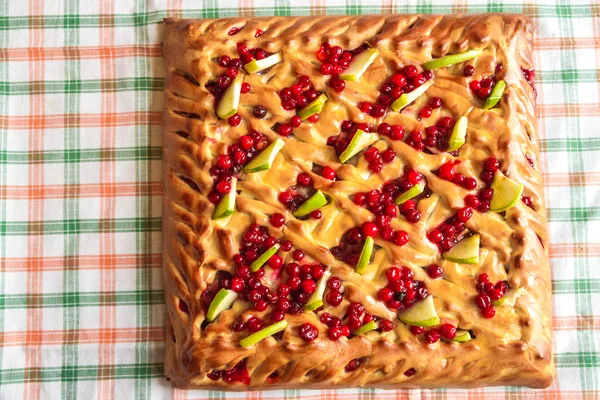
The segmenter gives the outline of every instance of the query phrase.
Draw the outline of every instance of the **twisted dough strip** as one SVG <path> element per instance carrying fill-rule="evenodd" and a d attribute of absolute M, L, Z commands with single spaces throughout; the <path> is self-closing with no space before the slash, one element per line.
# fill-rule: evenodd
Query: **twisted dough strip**
<path fill-rule="evenodd" d="M 525 154 L 537 162 L 539 141 L 535 133 L 534 93 L 521 74 L 521 68 L 531 68 L 532 23 L 523 16 L 500 14 L 468 15 L 397 15 L 381 16 L 232 18 L 213 20 L 165 20 L 166 33 L 163 51 L 167 66 L 164 117 L 164 282 L 168 311 L 166 374 L 177 386 L 248 390 L 244 385 L 210 381 L 205 375 L 213 369 L 228 369 L 246 358 L 252 389 L 348 387 L 357 386 L 393 388 L 504 385 L 548 386 L 552 380 L 550 289 L 545 211 L 540 170 L 527 164 Z M 327 137 L 339 133 L 342 120 L 379 124 L 355 106 L 361 101 L 376 101 L 379 86 L 400 66 L 474 48 L 486 49 L 476 62 L 476 76 L 492 74 L 497 63 L 503 63 L 502 77 L 508 85 L 500 108 L 489 110 L 472 107 L 474 101 L 465 80 L 455 67 L 439 70 L 427 95 L 441 97 L 446 107 L 440 116 L 469 114 L 470 132 L 461 152 L 460 173 L 477 177 L 484 159 L 492 155 L 501 161 L 509 177 L 525 186 L 525 194 L 534 199 L 535 212 L 520 202 L 502 218 L 497 213 L 475 213 L 466 226 L 482 236 L 481 263 L 472 267 L 439 260 L 438 249 L 426 240 L 425 233 L 460 208 L 467 191 L 431 173 L 453 157 L 446 153 L 431 155 L 416 151 L 403 142 L 379 141 L 376 147 L 392 147 L 399 157 L 378 174 L 363 178 L 368 171 L 352 165 L 340 165 L 333 149 L 325 144 Z M 389 320 L 395 315 L 375 300 L 378 289 L 385 285 L 385 269 L 391 264 L 408 265 L 428 286 L 442 320 L 473 331 L 477 339 L 464 343 L 423 344 L 399 322 L 392 331 L 330 342 L 317 315 L 310 312 L 286 316 L 289 326 L 281 339 L 270 337 L 245 350 L 237 344 L 247 333 L 233 333 L 231 325 L 240 315 L 251 314 L 240 301 L 205 328 L 200 296 L 219 270 L 231 270 L 231 261 L 246 227 L 253 221 L 269 227 L 271 236 L 285 236 L 312 258 L 324 264 L 346 283 L 346 297 L 365 304 L 369 313 Z M 329 100 L 318 124 L 304 124 L 296 129 L 268 172 L 245 175 L 239 184 L 237 211 L 226 225 L 211 220 L 213 205 L 205 198 L 213 183 L 208 171 L 217 156 L 252 127 L 274 140 L 278 136 L 270 129 L 275 123 L 288 121 L 292 113 L 281 108 L 278 92 L 301 75 L 309 75 L 317 90 L 327 92 Z M 417 225 L 396 218 L 391 227 L 408 231 L 411 243 L 401 248 L 377 239 L 379 270 L 369 280 L 356 274 L 349 266 L 334 259 L 327 249 L 338 244 L 343 232 L 371 218 L 371 213 L 349 200 L 354 193 L 379 187 L 382 182 L 402 176 L 404 168 L 412 168 L 424 175 L 434 195 L 418 203 L 424 217 Z M 244 122 L 234 129 L 216 117 L 212 98 L 204 85 L 223 71 L 213 60 L 223 54 L 235 55 L 235 43 L 242 41 L 270 52 L 281 51 L 284 61 L 262 75 L 245 75 L 253 90 L 244 95 L 238 111 Z M 344 48 L 355 48 L 366 42 L 382 52 L 359 82 L 346 82 L 346 90 L 340 94 L 328 88 L 318 70 L 314 53 L 325 39 Z M 297 221 L 277 200 L 278 193 L 295 184 L 298 173 L 308 172 L 316 186 L 333 198 L 320 220 Z M 529 294 L 518 299 L 514 308 L 499 307 L 495 319 L 483 319 L 472 301 L 476 293 L 472 278 L 483 271 L 494 280 L 507 280 L 511 287 L 524 287 Z M 384 121 L 405 126 L 408 131 L 425 127 L 413 117 L 423 99 L 401 114 L 389 112 Z M 314 342 L 306 343 L 297 335 L 297 327 L 307 321 L 318 327 L 321 335 Z M 328 165 L 337 170 L 339 180 L 331 182 L 312 172 L 313 165 Z M 421 268 L 437 261 L 443 268 L 445 279 L 429 280 Z M 284 214 L 287 222 L 282 231 L 270 228 L 267 218 L 275 212 Z M 263 104 L 272 116 L 262 121 L 252 117 L 252 106 Z M 356 371 L 344 372 L 344 366 L 351 360 L 363 357 L 364 361 Z M 275 370 L 279 375 L 279 384 L 269 385 L 266 379 Z M 188 303 L 189 313 L 179 311 L 179 298 Z M 227 36 L 232 27 L 243 28 L 236 36 Z M 411 367 L 418 372 L 410 378 L 402 374 Z M 253 37 L 258 28 L 266 32 L 261 37 Z"/>

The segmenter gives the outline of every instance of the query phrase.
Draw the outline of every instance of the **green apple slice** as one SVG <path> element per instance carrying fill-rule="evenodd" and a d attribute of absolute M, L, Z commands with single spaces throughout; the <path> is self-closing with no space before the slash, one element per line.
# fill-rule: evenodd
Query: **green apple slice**
<path fill-rule="evenodd" d="M 303 217 L 309 214 L 313 211 L 318 209 L 323 206 L 327 204 L 327 200 L 324 194 L 319 190 L 318 190 L 309 198 L 292 214 L 296 217 Z"/>
<path fill-rule="evenodd" d="M 521 288 L 516 289 L 512 288 L 514 289 L 509 289 L 503 297 L 493 302 L 494 306 L 507 306 L 514 307 L 516 302 L 517 298 L 525 294 L 525 289 Z"/>
<path fill-rule="evenodd" d="M 378 328 L 378 327 L 377 323 L 373 320 L 363 325 L 353 333 L 357 336 L 363 335 Z"/>
<path fill-rule="evenodd" d="M 519 200 L 523 191 L 523 185 L 515 182 L 508 178 L 502 172 L 497 171 L 492 184 L 491 187 L 494 191 L 490 205 L 490 211 L 501 212 L 509 209 L 515 206 Z"/>
<path fill-rule="evenodd" d="M 273 66 L 281 62 L 282 62 L 282 58 L 281 53 L 278 52 L 270 56 L 263 59 L 259 60 L 254 59 L 248 63 L 244 65 L 244 69 L 250 74 L 260 72 Z"/>
<path fill-rule="evenodd" d="M 377 49 L 368 48 L 357 55 L 349 65 L 347 69 L 339 76 L 342 79 L 350 81 L 358 81 L 363 74 L 374 61 L 380 53 Z"/>
<path fill-rule="evenodd" d="M 232 290 L 221 288 L 217 293 L 208 308 L 207 317 L 208 321 L 212 321 L 223 311 L 229 308 L 237 298 L 238 294 Z"/>
<path fill-rule="evenodd" d="M 305 306 L 305 310 L 309 311 L 313 311 L 319 308 L 324 305 L 323 298 L 324 293 L 327 286 L 327 282 L 331 274 L 329 270 L 327 270 L 320 279 L 317 285 L 315 290 L 307 302 Z"/>
<path fill-rule="evenodd" d="M 421 181 L 403 193 L 398 196 L 395 200 L 395 204 L 400 205 L 409 200 L 417 196 L 423 192 L 425 188 L 426 185 L 424 181 Z"/>
<path fill-rule="evenodd" d="M 462 62 L 470 60 L 480 55 L 483 50 L 470 50 L 461 53 L 449 55 L 436 59 L 431 60 L 424 63 L 424 68 L 427 70 L 433 70 L 452 65 Z"/>
<path fill-rule="evenodd" d="M 379 139 L 378 135 L 374 133 L 368 133 L 363 131 L 359 129 L 354 135 L 352 139 L 345 150 L 340 154 L 339 159 L 341 163 L 344 163 L 357 154 L 370 146 Z"/>
<path fill-rule="evenodd" d="M 428 88 L 433 84 L 433 80 L 429 80 L 422 85 L 415 89 L 411 92 L 402 94 L 398 99 L 394 101 L 391 106 L 392 110 L 397 111 L 397 112 L 401 110 L 408 105 L 413 102 L 427 91 Z"/>
<path fill-rule="evenodd" d="M 218 117 L 222 119 L 226 119 L 230 117 L 236 113 L 239 103 L 241 91 L 241 87 L 243 82 L 243 77 L 240 73 L 231 83 L 229 87 L 225 91 L 222 96 L 217 107 L 217 113 Z"/>
<path fill-rule="evenodd" d="M 462 330 L 457 330 L 456 333 L 456 335 L 452 341 L 461 343 L 466 342 L 471 340 L 472 338 L 469 332 L 470 331 Z"/>
<path fill-rule="evenodd" d="M 230 192 L 223 196 L 221 200 L 217 205 L 213 213 L 212 219 L 217 219 L 224 218 L 233 214 L 235 208 L 237 193 L 236 189 L 237 185 L 237 178 L 232 177 L 231 184 L 231 188 Z"/>
<path fill-rule="evenodd" d="M 279 151 L 284 147 L 285 143 L 282 139 L 278 138 L 277 140 L 272 143 L 266 148 L 255 158 L 251 161 L 244 167 L 243 171 L 247 173 L 253 173 L 270 169 L 275 158 Z"/>
<path fill-rule="evenodd" d="M 252 272 L 254 272 L 261 268 L 274 254 L 276 254 L 280 246 L 281 245 L 277 243 L 267 250 L 261 255 L 253 262 L 251 263 L 250 268 Z"/>
<path fill-rule="evenodd" d="M 465 143 L 466 135 L 468 124 L 468 118 L 463 115 L 458 120 L 455 124 L 451 134 L 449 138 L 448 144 L 449 144 L 447 151 L 450 152 L 457 150 Z"/>
<path fill-rule="evenodd" d="M 428 295 L 425 299 L 418 301 L 411 307 L 406 310 L 399 313 L 397 318 L 408 325 L 425 327 L 434 326 L 439 324 L 440 320 L 436 311 L 432 295 Z"/>
<path fill-rule="evenodd" d="M 328 99 L 328 98 L 325 94 L 321 94 L 321 95 L 298 112 L 298 116 L 303 120 L 308 118 L 317 113 L 321 112 L 324 106 Z"/>
<path fill-rule="evenodd" d="M 268 337 L 273 335 L 283 330 L 288 326 L 288 322 L 285 319 L 280 321 L 266 327 L 252 334 L 245 338 L 240 341 L 240 345 L 245 348 L 249 347 Z"/>
<path fill-rule="evenodd" d="M 479 261 L 479 257 L 480 237 L 477 233 L 471 236 L 463 239 L 457 243 L 449 250 L 442 254 L 443 258 L 449 261 L 462 264 L 477 264 Z"/>
<path fill-rule="evenodd" d="M 356 273 L 362 274 L 365 270 L 370 261 L 374 246 L 374 240 L 372 237 L 368 236 L 365 241 L 360 255 L 359 260 L 356 266 Z"/>
<path fill-rule="evenodd" d="M 500 80 L 502 81 L 497 82 L 489 97 L 486 100 L 483 107 L 485 109 L 490 109 L 494 107 L 501 99 L 506 87 L 506 84 L 504 80 Z"/>

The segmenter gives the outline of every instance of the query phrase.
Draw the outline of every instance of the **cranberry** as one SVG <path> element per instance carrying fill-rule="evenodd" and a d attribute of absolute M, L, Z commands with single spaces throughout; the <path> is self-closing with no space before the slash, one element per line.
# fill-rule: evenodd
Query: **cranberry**
<path fill-rule="evenodd" d="M 481 200 L 490 201 L 492 200 L 494 190 L 490 188 L 485 188 L 480 191 L 480 196 Z"/>
<path fill-rule="evenodd" d="M 489 319 L 493 318 L 495 315 L 496 311 L 494 306 L 488 306 L 488 307 L 482 310 L 482 315 L 485 317 L 483 318 Z"/>
<path fill-rule="evenodd" d="M 208 378 L 214 381 L 218 381 L 221 377 L 221 375 L 222 375 L 220 370 L 215 369 L 208 373 L 207 376 Z"/>
<path fill-rule="evenodd" d="M 339 290 L 341 286 L 341 280 L 337 277 L 333 276 L 328 280 L 327 285 L 330 289 L 335 290 Z"/>
<path fill-rule="evenodd" d="M 409 330 L 413 335 L 417 335 L 421 334 L 425 332 L 425 330 L 423 327 L 417 326 L 410 326 Z"/>
<path fill-rule="evenodd" d="M 362 233 L 366 236 L 373 237 L 377 236 L 379 230 L 376 224 L 372 222 L 365 222 L 362 226 Z"/>
<path fill-rule="evenodd" d="M 242 67 L 242 63 L 240 59 L 238 58 L 233 58 L 228 62 L 227 67 L 232 67 L 238 69 L 239 69 Z"/>
<path fill-rule="evenodd" d="M 404 373 L 405 376 L 410 377 L 414 376 L 416 373 L 416 372 L 415 368 L 411 368 L 407 370 Z"/>
<path fill-rule="evenodd" d="M 527 196 L 522 196 L 521 199 L 522 202 L 528 207 L 532 209 L 533 209 L 533 201 L 531 197 Z"/>
<path fill-rule="evenodd" d="M 393 322 L 389 320 L 381 320 L 379 324 L 379 329 L 381 329 L 381 331 L 385 332 L 393 330 L 394 326 Z"/>
<path fill-rule="evenodd" d="M 467 222 L 472 216 L 473 212 L 472 208 L 468 207 L 463 207 L 458 211 L 456 215 L 459 220 L 463 222 Z"/>
<path fill-rule="evenodd" d="M 439 327 L 439 334 L 444 338 L 450 340 L 454 339 L 456 335 L 456 327 L 451 324 L 447 323 L 444 324 Z"/>
<path fill-rule="evenodd" d="M 302 281 L 298 276 L 293 276 L 288 279 L 287 284 L 293 292 L 294 291 L 300 289 Z"/>
<path fill-rule="evenodd" d="M 277 270 L 281 269 L 283 265 L 283 261 L 282 257 L 276 254 L 275 254 L 269 258 L 268 263 L 268 264 L 272 269 Z"/>
<path fill-rule="evenodd" d="M 336 290 L 332 290 L 327 294 L 326 299 L 327 303 L 334 307 L 340 305 L 343 299 L 343 295 L 338 291 Z"/>
<path fill-rule="evenodd" d="M 228 118 L 228 124 L 235 127 L 240 125 L 241 121 L 241 117 L 240 115 L 236 113 Z"/>
<path fill-rule="evenodd" d="M 424 119 L 425 119 L 429 118 L 432 114 L 432 107 L 428 106 L 424 106 L 419 112 L 419 116 Z"/>
<path fill-rule="evenodd" d="M 331 167 L 327 166 L 323 168 L 322 172 L 322 176 L 326 179 L 331 180 L 335 180 L 336 178 L 336 173 Z"/>
<path fill-rule="evenodd" d="M 389 288 L 388 289 L 387 287 L 380 290 L 379 289 L 378 296 L 379 300 L 387 303 L 388 301 L 392 300 L 394 295 L 393 291 Z"/>
<path fill-rule="evenodd" d="M 272 322 L 278 322 L 284 319 L 285 317 L 285 312 L 279 310 L 275 310 L 271 315 L 270 319 L 271 317 Z"/>
<path fill-rule="evenodd" d="M 359 104 L 359 108 L 363 113 L 370 114 L 372 110 L 373 106 L 371 103 L 367 102 L 362 102 Z"/>
<path fill-rule="evenodd" d="M 335 91 L 339 93 L 343 92 L 345 88 L 345 81 L 336 76 L 335 76 L 330 79 L 329 84 Z"/>
<path fill-rule="evenodd" d="M 390 138 L 394 140 L 402 140 L 404 136 L 404 127 L 403 127 L 399 125 L 396 125 L 392 127 L 392 131 L 390 134 Z"/>
<path fill-rule="evenodd" d="M 447 180 L 451 180 L 455 177 L 454 163 L 450 161 L 445 163 L 440 166 L 439 170 L 439 174 L 440 178 Z"/>
<path fill-rule="evenodd" d="M 403 68 L 403 74 L 407 77 L 411 78 L 416 76 L 418 73 L 418 72 L 417 68 L 413 65 L 408 65 Z"/>
<path fill-rule="evenodd" d="M 420 220 L 421 216 L 421 212 L 420 211 L 416 209 L 412 209 L 404 214 L 404 215 L 408 222 L 412 223 L 416 223 Z"/>
<path fill-rule="evenodd" d="M 253 316 L 247 320 L 246 324 L 250 332 L 255 332 L 259 331 L 262 327 L 262 322 L 260 318 Z"/>
<path fill-rule="evenodd" d="M 435 264 L 432 264 L 427 267 L 426 271 L 430 278 L 435 279 L 440 278 L 443 274 L 443 270 L 439 265 Z"/>
<path fill-rule="evenodd" d="M 475 74 L 475 70 L 474 66 L 470 65 L 466 65 L 463 69 L 463 74 L 465 77 L 469 77 L 474 75 Z"/>
<path fill-rule="evenodd" d="M 305 279 L 304 281 L 303 279 L 301 286 L 303 291 L 308 294 L 312 294 L 316 289 L 316 285 L 313 279 Z"/>
<path fill-rule="evenodd" d="M 294 260 L 299 261 L 301 261 L 304 257 L 304 252 L 301 250 L 295 250 L 293 254 L 293 256 Z"/>
<path fill-rule="evenodd" d="M 469 85 L 470 89 L 474 92 L 477 92 L 481 87 L 480 82 L 476 80 L 474 80 L 469 83 Z"/>
<path fill-rule="evenodd" d="M 490 207 L 490 202 L 488 201 L 483 201 L 478 208 L 478 211 L 484 213 L 488 211 L 489 211 Z"/>
<path fill-rule="evenodd" d="M 390 267 L 386 272 L 386 276 L 389 282 L 395 282 L 400 280 L 401 278 L 401 272 L 399 268 L 397 267 Z"/>
<path fill-rule="evenodd" d="M 476 188 L 477 186 L 477 182 L 474 178 L 470 177 L 466 177 L 462 183 L 461 186 L 466 189 L 471 190 Z"/>
<path fill-rule="evenodd" d="M 477 97 L 478 97 L 482 99 L 486 99 L 490 94 L 492 90 L 492 88 L 490 87 L 480 87 L 482 88 L 478 89 L 476 93 Z"/>
<path fill-rule="evenodd" d="M 250 84 L 243 82 L 241 86 L 240 92 L 243 94 L 250 92 L 251 88 Z"/>
<path fill-rule="evenodd" d="M 301 268 L 299 264 L 295 263 L 291 262 L 293 263 L 288 263 L 286 266 L 286 272 L 292 277 L 297 277 L 299 276 L 301 272 Z"/>
<path fill-rule="evenodd" d="M 280 124 L 277 129 L 278 134 L 282 136 L 287 137 L 291 135 L 292 131 L 292 126 L 288 124 Z"/>
<path fill-rule="evenodd" d="M 474 208 L 478 208 L 479 204 L 480 206 L 480 201 L 478 197 L 474 195 L 467 195 L 464 200 L 466 206 L 468 206 Z"/>
<path fill-rule="evenodd" d="M 214 204 L 218 204 L 221 199 L 221 195 L 217 192 L 213 191 L 209 193 L 208 198 L 210 202 Z"/>
<path fill-rule="evenodd" d="M 245 284 L 244 280 L 240 277 L 233 277 L 231 281 L 231 288 L 234 292 L 241 293 L 245 288 Z"/>
<path fill-rule="evenodd" d="M 486 283 L 490 282 L 490 279 L 488 275 L 484 273 L 483 273 L 479 275 L 478 280 L 481 283 Z"/>
<path fill-rule="evenodd" d="M 307 187 L 312 185 L 312 180 L 310 176 L 308 174 L 304 173 L 300 173 L 297 178 L 297 181 L 298 185 Z"/>
<path fill-rule="evenodd" d="M 485 294 L 481 293 L 479 293 L 476 298 L 475 301 L 477 305 L 480 309 L 485 309 L 490 306 L 491 301 L 489 296 Z"/>
<path fill-rule="evenodd" d="M 254 305 L 254 309 L 261 312 L 266 310 L 268 306 L 268 303 L 263 299 L 259 299 Z"/>
<path fill-rule="evenodd" d="M 443 103 L 442 99 L 438 97 L 433 97 L 429 99 L 428 104 L 432 109 L 436 109 L 441 107 Z"/>
<path fill-rule="evenodd" d="M 318 336 L 318 331 L 316 327 L 311 324 L 307 323 L 305 323 L 300 326 L 299 330 L 299 334 L 302 339 L 307 342 L 311 342 L 317 338 Z"/>
<path fill-rule="evenodd" d="M 486 159 L 483 166 L 485 170 L 494 173 L 498 170 L 499 166 L 499 164 L 498 160 L 492 157 Z"/>
<path fill-rule="evenodd" d="M 432 330 L 424 332 L 424 337 L 426 341 L 428 344 L 432 344 L 436 343 L 439 339 L 440 335 L 439 334 L 436 330 Z"/>
<path fill-rule="evenodd" d="M 330 339 L 330 340 L 337 341 L 342 335 L 342 329 L 338 327 L 333 327 L 329 329 L 328 335 Z"/>
<path fill-rule="evenodd" d="M 226 194 L 230 192 L 231 188 L 231 183 L 224 181 L 222 181 L 218 183 L 216 188 L 218 192 L 222 194 Z"/>
<path fill-rule="evenodd" d="M 321 63 L 320 70 L 321 74 L 326 75 L 330 75 L 333 71 L 333 65 L 327 63 L 323 63 L 322 65 Z"/>
<path fill-rule="evenodd" d="M 439 230 L 435 229 L 427 233 L 427 239 L 433 243 L 438 243 L 442 240 L 443 236 L 441 232 Z"/>
<path fill-rule="evenodd" d="M 271 225 L 277 228 L 281 227 L 285 223 L 285 219 L 283 215 L 279 213 L 276 213 L 271 216 L 270 221 Z"/>
<path fill-rule="evenodd" d="M 395 85 L 401 87 L 405 85 L 406 84 L 406 80 L 405 76 L 399 73 L 396 73 L 396 74 L 392 76 L 391 82 Z"/>
<path fill-rule="evenodd" d="M 388 163 L 390 163 L 394 161 L 396 157 L 396 154 L 393 149 L 389 148 L 385 150 L 384 150 L 381 155 L 383 162 Z"/>

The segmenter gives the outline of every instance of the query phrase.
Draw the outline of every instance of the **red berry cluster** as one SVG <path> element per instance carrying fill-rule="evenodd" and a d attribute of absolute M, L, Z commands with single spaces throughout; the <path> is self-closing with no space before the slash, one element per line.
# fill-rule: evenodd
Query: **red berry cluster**
<path fill-rule="evenodd" d="M 305 173 L 300 173 L 297 177 L 297 181 L 295 186 L 289 188 L 285 191 L 279 193 L 278 200 L 288 208 L 289 210 L 294 211 L 316 192 L 316 190 L 313 185 L 313 181 L 309 174 Z M 317 209 L 310 213 L 310 218 L 319 219 L 322 217 L 322 211 Z"/>
<path fill-rule="evenodd" d="M 456 337 L 456 332 L 457 328 L 453 325 L 449 323 L 445 323 L 438 327 L 429 330 L 425 330 L 425 328 L 417 326 L 412 326 L 408 329 L 415 335 L 419 335 L 423 334 L 423 339 L 429 344 L 433 344 L 437 342 L 440 338 L 451 340 Z"/>
<path fill-rule="evenodd" d="M 343 300 L 343 296 L 341 292 L 341 286 L 342 282 L 338 277 L 334 276 L 329 278 L 327 285 L 329 291 L 325 298 L 327 303 L 332 306 L 335 307 L 339 306 Z"/>
<path fill-rule="evenodd" d="M 380 87 L 380 94 L 377 101 L 378 104 L 385 108 L 389 107 L 392 103 L 404 93 L 410 93 L 418 87 L 422 85 L 433 77 L 433 73 L 430 71 L 424 71 L 420 73 L 415 65 L 407 65 L 400 71 L 395 74 Z"/>
<path fill-rule="evenodd" d="M 384 163 L 389 163 L 393 162 L 396 158 L 396 154 L 392 148 L 388 148 L 382 152 L 378 148 L 374 147 L 370 147 L 369 149 L 365 150 L 364 155 L 365 160 L 367 161 L 369 170 L 375 173 L 379 173 L 382 169 Z"/>
<path fill-rule="evenodd" d="M 300 265 L 296 262 L 287 263 L 285 270 L 289 276 L 285 284 L 289 289 L 292 300 L 302 305 L 306 304 L 310 296 L 316 289 L 316 283 L 323 275 L 325 271 L 325 267 L 322 265 L 317 263 Z"/>
<path fill-rule="evenodd" d="M 440 151 L 446 151 L 448 148 L 448 141 L 456 121 L 451 117 L 445 116 L 438 119 L 435 125 L 430 126 L 425 129 L 424 135 L 414 137 L 411 143 L 412 147 L 420 151 L 427 147 L 432 149 L 436 148 Z"/>
<path fill-rule="evenodd" d="M 434 229 L 427 233 L 428 240 L 437 245 L 440 251 L 449 251 L 462 237 L 462 232 L 464 231 L 466 222 L 472 217 L 473 213 L 472 208 L 467 206 L 462 208 L 453 216 L 444 221 L 444 222 Z"/>
<path fill-rule="evenodd" d="M 386 304 L 388 308 L 395 310 L 402 311 L 410 307 L 416 302 L 425 299 L 429 294 L 424 281 L 414 280 L 414 274 L 410 268 L 404 266 L 400 268 L 393 266 L 386 271 L 386 275 L 388 282 L 387 286 L 379 290 L 378 295 L 378 299 Z"/>
<path fill-rule="evenodd" d="M 524 77 L 531 87 L 534 87 L 535 71 L 532 69 L 522 68 L 522 72 Z"/>
<path fill-rule="evenodd" d="M 396 214 L 392 209 L 392 206 L 397 211 L 394 201 L 398 195 L 405 192 L 424 179 L 421 174 L 413 170 L 408 170 L 400 179 L 388 181 L 383 184 L 382 191 L 375 190 L 365 193 L 357 193 L 354 197 L 354 203 L 367 208 L 376 215 L 382 214 L 387 215 L 391 218 L 395 218 Z M 408 200 L 400 205 L 400 212 L 406 219 L 409 223 L 417 223 L 421 218 L 422 214 L 417 208 L 417 204 L 420 199 L 429 197 L 431 193 L 427 187 L 422 193 L 412 199 Z M 389 232 L 382 231 L 382 237 L 388 241 Z"/>
<path fill-rule="evenodd" d="M 335 151 L 338 156 L 342 154 L 346 149 L 354 136 L 359 129 L 365 132 L 372 132 L 372 125 L 365 123 L 355 123 L 351 121 L 346 120 L 342 122 L 340 129 L 341 130 L 340 134 L 333 136 L 328 137 L 327 141 L 327 145 L 334 147 Z"/>
<path fill-rule="evenodd" d="M 391 125 L 384 122 L 379 125 L 377 129 L 378 134 L 382 136 L 386 136 L 390 138 L 390 139 L 394 141 L 398 141 L 403 139 L 405 134 L 405 130 L 403 126 L 399 125 Z"/>
<path fill-rule="evenodd" d="M 496 84 L 496 74 L 500 73 L 503 67 L 502 64 L 497 64 L 493 75 L 486 77 L 484 77 L 480 80 L 472 80 L 469 84 L 471 91 L 479 98 L 484 100 L 488 98 Z"/>
<path fill-rule="evenodd" d="M 504 281 L 499 281 L 494 285 L 490 280 L 487 274 L 484 273 L 479 275 L 478 282 L 476 286 L 479 293 L 475 298 L 475 303 L 478 307 L 482 315 L 486 318 L 493 318 L 496 312 L 495 308 L 491 302 L 501 299 L 506 293 L 508 289 L 508 284 Z"/>
<path fill-rule="evenodd" d="M 449 181 L 468 190 L 472 190 L 477 187 L 477 183 L 476 179 L 471 177 L 467 177 L 464 175 L 455 171 L 455 166 L 462 162 L 458 160 L 453 161 L 451 160 L 441 165 L 437 173 L 437 174 L 441 179 Z"/>
<path fill-rule="evenodd" d="M 324 75 L 333 75 L 328 84 L 338 92 L 342 92 L 345 87 L 345 82 L 338 77 L 350 64 L 356 55 L 365 50 L 368 46 L 364 45 L 352 50 L 345 50 L 338 46 L 331 46 L 328 42 L 324 42 L 316 53 L 316 57 L 321 63 L 319 70 Z"/>
<path fill-rule="evenodd" d="M 341 319 L 333 316 L 327 312 L 323 312 L 320 317 L 321 322 L 329 327 L 328 334 L 329 339 L 334 341 L 338 340 L 343 336 L 348 337 L 351 333 L 349 326 L 343 324 Z"/>
<path fill-rule="evenodd" d="M 443 102 L 441 98 L 437 97 L 432 97 L 434 98 L 430 98 L 427 105 L 422 107 L 419 112 L 419 119 L 425 119 L 430 118 L 432 114 L 434 109 L 442 108 Z"/>
<path fill-rule="evenodd" d="M 206 85 L 206 87 L 215 98 L 216 104 L 219 102 L 226 89 L 230 86 L 233 80 L 238 74 L 242 67 L 242 61 L 238 58 L 231 58 L 226 55 L 222 55 L 218 61 L 219 65 L 226 68 L 225 72 L 219 76 L 213 81 L 209 81 Z M 227 120 L 231 126 L 237 126 L 241 123 L 241 119 L 240 115 L 236 113 Z M 241 89 L 241 93 L 247 93 L 252 89 L 248 83 L 243 83 Z"/>
<path fill-rule="evenodd" d="M 285 87 L 280 90 L 279 95 L 284 109 L 289 111 L 302 109 L 322 94 L 314 89 L 308 76 L 303 75 L 299 77 L 296 83 L 289 87 Z M 289 125 L 297 128 L 301 122 L 300 118 L 296 116 L 296 118 L 292 118 Z M 318 114 L 315 114 L 307 119 L 309 122 L 314 123 L 318 122 L 319 118 Z"/>
<path fill-rule="evenodd" d="M 246 361 L 242 360 L 231 369 L 227 370 L 218 370 L 216 369 L 207 374 L 208 378 L 214 381 L 218 381 L 220 379 L 229 384 L 233 383 L 238 382 L 248 385 L 250 384 L 250 376 L 248 371 L 246 367 Z"/>
<path fill-rule="evenodd" d="M 250 62 L 255 59 L 260 60 L 272 55 L 272 53 L 267 52 L 263 49 L 259 48 L 249 48 L 243 43 L 237 43 L 237 48 L 239 55 L 240 53 L 240 58 L 243 64 L 246 64 Z"/>
<path fill-rule="evenodd" d="M 483 162 L 483 169 L 480 175 L 480 179 L 485 183 L 485 187 L 480 190 L 477 196 L 473 195 L 467 195 L 464 200 L 466 205 L 481 212 L 485 212 L 489 211 L 491 201 L 493 194 L 493 190 L 489 186 L 493 183 L 494 176 L 500 165 L 497 159 L 490 157 Z"/>
<path fill-rule="evenodd" d="M 227 153 L 218 156 L 214 165 L 210 168 L 209 173 L 214 179 L 213 187 L 207 198 L 214 204 L 218 204 L 224 194 L 229 193 L 231 186 L 231 177 L 237 175 L 241 172 L 243 165 L 250 161 L 261 151 L 268 146 L 269 142 L 264 134 L 253 130 L 251 134 L 242 136 L 237 143 L 232 144 L 228 146 Z"/>

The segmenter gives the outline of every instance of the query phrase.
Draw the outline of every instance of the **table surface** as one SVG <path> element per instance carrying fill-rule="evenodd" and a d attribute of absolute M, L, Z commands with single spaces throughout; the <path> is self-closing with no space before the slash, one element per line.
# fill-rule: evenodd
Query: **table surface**
<path fill-rule="evenodd" d="M 221 398 L 225 397 L 330 399 L 383 398 L 600 398 L 600 4 L 593 2 L 482 2 L 459 0 L 451 2 L 401 1 L 259 0 L 150 0 L 122 1 L 33 0 L 27 1 L 0 1 L 0 399 Z M 161 119 L 164 67 L 160 52 L 161 20 L 168 15 L 201 18 L 243 15 L 295 15 L 389 13 L 522 12 L 532 16 L 537 26 L 534 61 L 537 66 L 538 121 L 551 234 L 551 259 L 554 281 L 554 346 L 559 378 L 545 392 L 518 388 L 493 388 L 476 390 L 398 391 L 364 390 L 316 391 L 280 391 L 250 394 L 224 394 L 206 391 L 172 390 L 163 378 L 164 309 L 161 282 Z"/>

